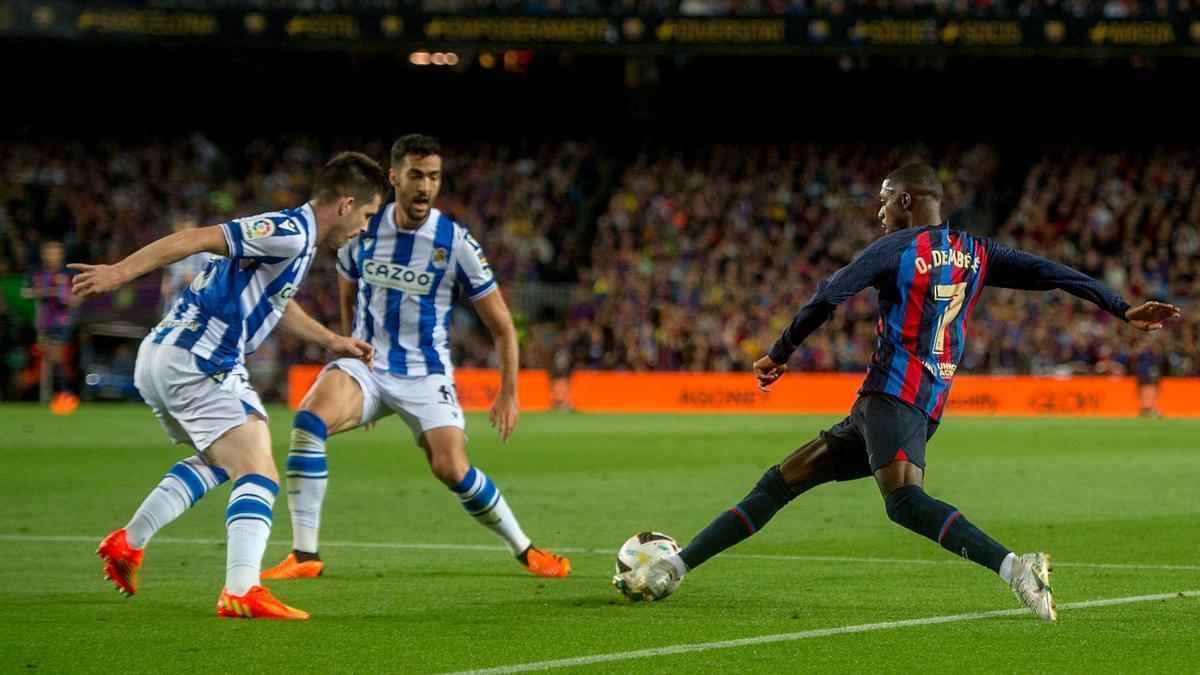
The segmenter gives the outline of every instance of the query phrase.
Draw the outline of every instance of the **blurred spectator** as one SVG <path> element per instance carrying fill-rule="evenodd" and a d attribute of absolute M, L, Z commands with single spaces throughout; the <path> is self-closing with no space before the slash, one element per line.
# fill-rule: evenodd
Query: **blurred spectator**
<path fill-rule="evenodd" d="M 1138 387 L 1140 415 L 1144 417 L 1162 417 L 1159 405 L 1159 392 L 1162 370 L 1162 361 L 1161 346 L 1158 342 L 1148 338 L 1143 338 L 1139 343 L 1137 350 L 1133 357 L 1134 371 L 1137 379 Z"/>
<path fill-rule="evenodd" d="M 41 358 L 40 383 L 40 400 L 44 403 L 50 403 L 53 395 L 72 393 L 71 380 L 74 374 L 69 362 L 73 355 L 71 344 L 79 299 L 71 293 L 71 273 L 65 266 L 65 249 L 60 241 L 47 241 L 40 246 L 40 267 L 30 272 L 22 296 L 34 300 L 36 305 L 36 325 Z"/>

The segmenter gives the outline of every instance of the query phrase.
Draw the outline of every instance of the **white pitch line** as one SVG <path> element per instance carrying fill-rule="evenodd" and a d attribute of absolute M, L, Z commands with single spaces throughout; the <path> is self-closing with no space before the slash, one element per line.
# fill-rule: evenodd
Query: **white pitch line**
<path fill-rule="evenodd" d="M 804 562 L 829 562 L 879 564 L 932 565 L 956 565 L 961 564 L 958 558 L 951 557 L 941 560 L 878 558 L 866 557 L 739 553 L 723 553 L 722 558 L 761 560 L 778 560 Z M 411 550 L 508 551 L 505 547 L 497 545 L 435 543 L 328 541 L 322 541 L 322 547 Z M 1200 570 L 1200 565 L 1187 565 L 1114 563 L 1060 562 L 1056 557 L 1054 564 L 1056 568 L 1133 569 L 1194 572 Z M 22 542 L 99 543 L 101 536 L 0 534 L 0 541 Z M 225 539 L 213 539 L 157 537 L 153 541 L 160 544 L 222 545 Z M 600 549 L 576 547 L 562 547 L 553 549 L 564 553 L 598 555 L 611 555 L 611 551 Z M 284 545 L 281 541 L 274 545 Z"/>
<path fill-rule="evenodd" d="M 976 620 L 987 618 L 1029 615 L 1029 609 L 1007 609 L 846 626 L 711 642 L 683 644 L 655 648 L 535 662 L 492 668 L 458 672 L 451 675 L 494 675 L 573 667 L 644 658 L 782 642 L 788 642 L 839 635 Z M 1070 610 L 1195 597 L 1200 597 L 1200 589 L 1180 592 L 1085 601 L 1060 605 L 1058 610 Z"/>

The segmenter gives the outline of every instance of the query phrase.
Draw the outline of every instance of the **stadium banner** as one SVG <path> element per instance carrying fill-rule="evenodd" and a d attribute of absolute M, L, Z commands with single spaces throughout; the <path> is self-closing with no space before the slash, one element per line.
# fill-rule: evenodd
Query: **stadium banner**
<path fill-rule="evenodd" d="M 1200 51 L 1200 20 L 1184 14 L 1155 19 L 1057 18 L 1036 17 L 974 18 L 912 14 L 900 15 L 720 17 L 639 17 L 471 14 L 369 11 L 317 12 L 248 11 L 225 8 L 165 9 L 138 3 L 81 3 L 26 0 L 0 0 L 0 37 L 133 42 L 205 43 L 268 48 L 290 47 L 338 50 L 452 49 L 526 49 L 569 47 L 583 51 L 676 53 L 709 51 L 719 47 L 721 53 L 804 52 L 857 53 L 912 49 L 978 52 L 1023 56 L 1052 54 L 1068 56 L 1119 53 L 1195 53 Z"/>
<path fill-rule="evenodd" d="M 570 403 L 576 411 L 598 413 L 676 413 L 847 414 L 862 382 L 862 374 L 812 373 L 790 373 L 767 393 L 761 392 L 750 373 L 724 373 L 577 371 L 570 376 Z M 1061 377 L 962 375 L 956 377 L 945 412 L 949 415 L 1135 417 L 1139 412 L 1136 378 L 1093 376 Z M 464 368 L 454 371 L 460 403 L 466 411 L 487 411 L 494 401 L 500 384 L 497 370 Z M 1159 402 L 1165 416 L 1200 418 L 1200 378 L 1163 378 Z M 544 370 L 522 370 L 519 379 L 519 398 L 522 411 L 534 412 L 551 410 L 550 378 Z M 289 372 L 289 405 L 295 409 L 321 369 L 319 365 L 293 366 Z"/>
<path fill-rule="evenodd" d="M 456 391 L 460 404 L 464 410 L 473 412 L 488 411 L 498 395 L 500 382 L 499 370 L 460 368 L 454 371 Z M 547 372 L 542 370 L 522 370 L 518 380 L 518 398 L 522 412 L 550 411 L 550 381 Z M 304 396 L 315 382 L 323 365 L 294 365 L 288 369 L 288 405 L 293 409 L 297 409 Z"/>

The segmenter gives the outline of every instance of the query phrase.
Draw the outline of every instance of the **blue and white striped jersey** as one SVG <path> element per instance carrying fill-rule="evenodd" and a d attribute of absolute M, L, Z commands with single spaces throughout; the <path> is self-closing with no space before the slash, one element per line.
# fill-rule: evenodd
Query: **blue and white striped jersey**
<path fill-rule="evenodd" d="M 375 368 L 398 375 L 417 376 L 432 374 L 452 375 L 448 333 L 459 286 L 473 302 L 497 290 L 494 276 L 483 250 L 466 229 L 450 219 L 438 209 L 432 209 L 423 224 L 415 230 L 401 230 L 395 224 L 393 203 L 380 210 L 365 233 L 339 250 L 337 268 L 342 277 L 357 284 L 358 290 L 352 335 L 375 346 Z"/>
<path fill-rule="evenodd" d="M 306 203 L 299 208 L 236 219 L 222 225 L 229 250 L 229 257 L 213 257 L 151 333 L 155 342 L 185 348 L 193 353 L 200 368 L 209 375 L 227 371 L 258 347 L 281 319 L 286 306 L 307 274 L 316 252 L 316 219 L 311 205 Z"/>

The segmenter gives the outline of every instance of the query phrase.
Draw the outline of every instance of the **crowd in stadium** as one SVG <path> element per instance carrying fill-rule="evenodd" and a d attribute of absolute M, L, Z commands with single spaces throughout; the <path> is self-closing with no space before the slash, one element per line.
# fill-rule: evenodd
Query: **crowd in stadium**
<path fill-rule="evenodd" d="M 1105 153 L 1071 146 L 1003 171 L 997 149 L 983 144 L 936 148 L 848 146 L 825 144 L 714 146 L 677 150 L 652 143 L 634 157 L 608 157 L 598 145 L 573 141 L 517 145 L 485 144 L 446 149 L 446 181 L 438 206 L 475 232 L 507 292 L 522 331 L 523 365 L 563 372 L 573 369 L 742 370 L 763 353 L 821 280 L 877 236 L 878 180 L 905 159 L 924 159 L 940 169 L 947 188 L 945 215 L 951 222 L 1078 267 L 1118 288 L 1128 299 L 1157 298 L 1184 305 L 1186 319 L 1148 338 L 1123 329 L 1070 295 L 995 291 L 973 318 L 965 371 L 983 373 L 1133 373 L 1200 374 L 1200 323 L 1188 309 L 1200 292 L 1196 261 L 1200 245 L 1200 193 L 1194 151 Z M 62 241 L 69 260 L 113 262 L 188 218 L 203 224 L 303 203 L 314 168 L 336 148 L 357 147 L 383 159 L 390 139 L 261 139 L 227 148 L 198 133 L 140 143 L 37 139 L 0 145 L 0 276 L 34 278 L 45 241 Z M 813 371 L 861 371 L 874 342 L 873 299 L 868 291 L 845 305 L 793 357 L 792 368 Z M 0 352 L 4 397 L 32 396 L 35 329 L 0 297 Z M 279 333 L 248 361 L 266 396 L 280 395 L 285 364 L 326 360 L 319 350 Z M 314 269 L 298 298 L 316 317 L 337 326 L 337 294 L 332 255 Z M 492 340 L 465 305 L 456 320 L 454 349 L 460 365 L 493 365 Z M 100 318 L 87 306 L 65 310 L 79 322 Z M 158 304 L 142 312 L 152 323 Z"/>

